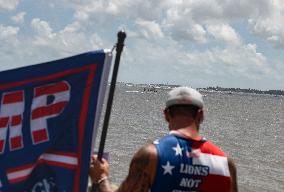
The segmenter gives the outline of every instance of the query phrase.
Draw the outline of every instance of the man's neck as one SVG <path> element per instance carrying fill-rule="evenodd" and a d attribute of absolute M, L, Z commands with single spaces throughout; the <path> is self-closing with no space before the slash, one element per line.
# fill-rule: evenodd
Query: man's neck
<path fill-rule="evenodd" d="M 196 138 L 200 138 L 199 131 L 198 133 L 198 128 L 195 122 L 193 121 L 184 121 L 180 120 L 178 121 L 174 121 L 169 124 L 169 128 L 171 132 L 172 131 L 177 132 L 186 137 L 194 139 Z"/>
<path fill-rule="evenodd" d="M 175 133 L 185 138 L 188 138 L 196 140 L 200 140 L 200 138 L 201 138 L 199 134 L 196 130 L 192 130 L 187 128 L 180 128 L 182 129 L 171 130 L 171 133 Z"/>

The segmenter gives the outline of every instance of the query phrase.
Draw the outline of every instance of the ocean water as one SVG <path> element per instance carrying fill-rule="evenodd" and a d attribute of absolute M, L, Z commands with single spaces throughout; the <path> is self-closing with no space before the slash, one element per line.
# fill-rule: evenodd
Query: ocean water
<path fill-rule="evenodd" d="M 229 156 L 233 158 L 237 167 L 238 184 L 240 192 L 254 192 L 258 191 L 277 192 L 284 192 L 284 96 L 262 95 L 243 93 L 215 92 L 203 91 L 199 91 L 204 95 L 205 107 L 205 119 L 200 129 L 201 134 L 222 148 Z M 124 179 L 127 174 L 130 161 L 132 156 L 143 144 L 148 143 L 168 133 L 168 128 L 163 116 L 164 103 L 168 90 L 163 88 L 158 88 L 152 90 L 142 85 L 130 85 L 119 83 L 116 87 L 106 144 L 105 151 L 109 152 L 110 172 L 110 180 L 118 185 Z M 100 138 L 100 130 L 97 137 L 96 149 Z"/>

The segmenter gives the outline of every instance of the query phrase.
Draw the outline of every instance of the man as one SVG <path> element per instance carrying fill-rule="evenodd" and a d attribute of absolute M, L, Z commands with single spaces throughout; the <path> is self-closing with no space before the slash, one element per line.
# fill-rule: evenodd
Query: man
<path fill-rule="evenodd" d="M 225 155 L 223 151 L 216 146 L 199 135 L 199 129 L 204 117 L 203 110 L 204 103 L 201 94 L 194 89 L 186 87 L 178 87 L 169 92 L 164 113 L 165 120 L 168 122 L 170 133 L 166 136 L 156 141 L 152 144 L 145 145 L 134 155 L 130 165 L 129 173 L 116 192 L 146 192 L 150 190 L 152 192 L 181 192 L 200 191 L 205 192 L 209 191 L 216 192 L 237 192 L 237 186 L 236 168 L 232 160 Z M 108 178 L 108 162 L 104 159 L 100 162 L 94 155 L 90 173 L 92 180 L 97 186 L 98 191 L 103 192 L 110 192 L 114 191 L 111 187 Z"/>

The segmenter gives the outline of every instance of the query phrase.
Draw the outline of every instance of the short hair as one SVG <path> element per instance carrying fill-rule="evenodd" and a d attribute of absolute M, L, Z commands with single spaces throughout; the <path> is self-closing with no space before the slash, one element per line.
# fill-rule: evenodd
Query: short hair
<path fill-rule="evenodd" d="M 194 118 L 196 118 L 198 110 L 201 109 L 201 108 L 194 105 L 187 105 L 181 104 L 179 105 L 174 105 L 167 108 L 169 110 L 169 114 L 173 117 L 178 116 L 176 115 L 181 115 L 190 116 Z"/>

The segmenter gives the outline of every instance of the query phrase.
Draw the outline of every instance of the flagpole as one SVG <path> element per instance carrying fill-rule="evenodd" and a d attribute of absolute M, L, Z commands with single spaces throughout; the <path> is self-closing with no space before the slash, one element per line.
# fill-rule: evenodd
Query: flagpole
<path fill-rule="evenodd" d="M 114 66 L 112 76 L 107 103 L 105 114 L 105 116 L 102 130 L 100 143 L 98 153 L 98 159 L 101 160 L 103 155 L 104 148 L 106 139 L 109 120 L 111 112 L 112 105 L 115 89 L 117 77 L 119 67 L 120 57 L 123 50 L 124 45 L 124 41 L 126 37 L 126 35 L 125 31 L 122 30 L 117 33 L 117 38 L 118 38 L 116 46 L 116 54 Z"/>
<path fill-rule="evenodd" d="M 114 64 L 112 76 L 107 103 L 105 114 L 105 116 L 102 130 L 100 143 L 98 153 L 98 159 L 101 160 L 103 155 L 104 148 L 107 134 L 107 132 L 112 105 L 115 89 L 118 71 L 119 67 L 120 57 L 123 50 L 124 45 L 124 41 L 126 37 L 126 35 L 125 31 L 122 30 L 117 33 L 117 37 L 116 52 L 115 62 Z M 96 185 L 93 184 L 91 190 L 91 192 L 96 192 L 97 190 Z"/>

